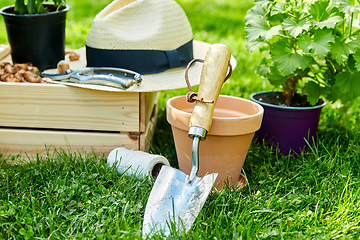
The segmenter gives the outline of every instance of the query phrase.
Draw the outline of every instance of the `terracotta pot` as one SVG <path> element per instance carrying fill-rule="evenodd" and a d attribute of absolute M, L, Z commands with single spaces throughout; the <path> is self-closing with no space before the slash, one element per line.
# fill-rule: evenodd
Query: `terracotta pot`
<path fill-rule="evenodd" d="M 260 128 L 263 114 L 263 109 L 259 104 L 245 99 L 229 96 L 220 95 L 216 104 L 214 112 L 212 125 L 205 140 L 200 143 L 199 152 L 199 170 L 198 175 L 201 177 L 208 173 L 217 173 L 219 174 L 215 183 L 216 188 L 220 190 L 225 184 L 229 183 L 235 188 L 240 185 L 241 171 L 249 148 L 255 132 Z M 180 170 L 190 175 L 191 165 L 191 155 L 192 139 L 188 138 L 189 122 L 195 103 L 188 103 L 185 96 L 179 96 L 167 100 L 167 121 L 171 124 L 175 143 Z"/>

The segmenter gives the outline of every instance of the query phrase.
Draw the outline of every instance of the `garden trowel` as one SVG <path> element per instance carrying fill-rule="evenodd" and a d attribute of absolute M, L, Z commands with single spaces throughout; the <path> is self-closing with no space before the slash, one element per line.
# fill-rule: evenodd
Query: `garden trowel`
<path fill-rule="evenodd" d="M 193 139 L 192 148 L 192 168 L 189 176 L 181 171 L 171 167 L 163 166 L 155 182 L 151 192 L 146 206 L 143 225 L 143 238 L 150 238 L 155 234 L 159 234 L 167 236 L 174 232 L 188 231 L 192 225 L 203 206 L 212 188 L 218 174 L 214 172 L 203 177 L 197 177 L 199 166 L 199 146 L 200 140 L 205 140 L 206 135 L 210 128 L 212 123 L 212 116 L 221 88 L 226 76 L 231 55 L 230 51 L 225 45 L 219 44 L 214 44 L 209 49 L 206 54 L 201 74 L 199 89 L 197 98 L 207 100 L 197 102 L 191 115 L 188 136 Z"/>

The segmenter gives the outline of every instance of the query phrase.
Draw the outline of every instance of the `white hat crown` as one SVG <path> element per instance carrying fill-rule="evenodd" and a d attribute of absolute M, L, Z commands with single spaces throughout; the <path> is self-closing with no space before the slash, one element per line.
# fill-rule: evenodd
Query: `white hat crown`
<path fill-rule="evenodd" d="M 115 0 L 107 6 L 94 18 L 92 26 L 88 34 L 85 48 L 82 48 L 82 56 L 74 69 L 82 69 L 86 67 L 111 67 L 127 69 L 140 73 L 142 80 L 141 85 L 135 85 L 125 90 L 105 86 L 89 84 L 61 83 L 67 85 L 97 90 L 121 92 L 149 92 L 188 87 L 185 80 L 185 68 L 192 59 L 204 59 L 205 55 L 211 44 L 205 42 L 194 40 L 190 23 L 184 11 L 178 3 L 173 0 Z M 196 62 L 188 69 L 188 75 L 191 87 L 199 84 L 202 67 L 202 63 Z M 236 60 L 232 57 L 232 67 L 236 67 Z"/>
<path fill-rule="evenodd" d="M 141 49 L 148 50 L 172 50 L 177 48 L 192 40 L 193 36 L 191 26 L 185 13 L 179 4 L 174 1 L 164 0 L 115 0 L 103 9 L 95 18 L 87 37 L 86 46 L 93 47 L 100 49 L 125 50 Z"/>

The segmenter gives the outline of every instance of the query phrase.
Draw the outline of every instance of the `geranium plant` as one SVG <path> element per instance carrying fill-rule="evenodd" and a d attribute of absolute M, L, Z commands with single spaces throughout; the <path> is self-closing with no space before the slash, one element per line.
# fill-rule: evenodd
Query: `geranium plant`
<path fill-rule="evenodd" d="M 45 6 L 43 4 L 44 1 L 46 2 L 48 0 L 28 0 L 25 3 L 25 0 L 15 0 L 15 2 L 14 6 L 15 6 L 14 10 L 16 13 L 23 14 L 38 14 L 45 13 L 49 12 L 49 9 Z M 57 8 L 58 9 L 61 7 L 66 5 L 66 1 L 64 0 L 52 0 L 54 4 Z"/>
<path fill-rule="evenodd" d="M 246 23 L 245 31 L 248 46 L 251 51 L 258 49 L 262 52 L 262 57 L 258 72 L 269 80 L 272 85 L 281 86 L 285 94 L 286 104 L 290 105 L 294 94 L 300 90 L 302 94 L 307 95 L 307 99 L 312 105 L 316 104 L 321 96 L 331 101 L 335 101 L 339 99 L 344 103 L 360 96 L 360 59 L 359 36 L 359 6 L 357 0 L 339 0 L 335 1 L 325 0 L 320 1 L 302 0 L 286 0 L 282 1 L 272 0 L 255 0 L 255 5 L 248 11 L 245 19 Z"/>

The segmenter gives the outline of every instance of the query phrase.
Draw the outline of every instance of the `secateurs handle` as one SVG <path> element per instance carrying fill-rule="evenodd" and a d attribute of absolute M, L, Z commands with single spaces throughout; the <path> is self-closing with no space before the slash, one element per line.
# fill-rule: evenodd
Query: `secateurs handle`
<path fill-rule="evenodd" d="M 190 119 L 189 127 L 200 127 L 204 129 L 208 132 L 212 124 L 212 118 L 214 109 L 222 86 L 227 73 L 229 60 L 230 62 L 231 55 L 230 51 L 226 45 L 220 44 L 213 44 L 209 49 L 206 54 L 202 70 L 200 79 L 200 83 L 198 91 L 198 97 L 208 100 L 212 100 L 215 102 L 211 103 L 196 102 L 196 104 Z"/>

